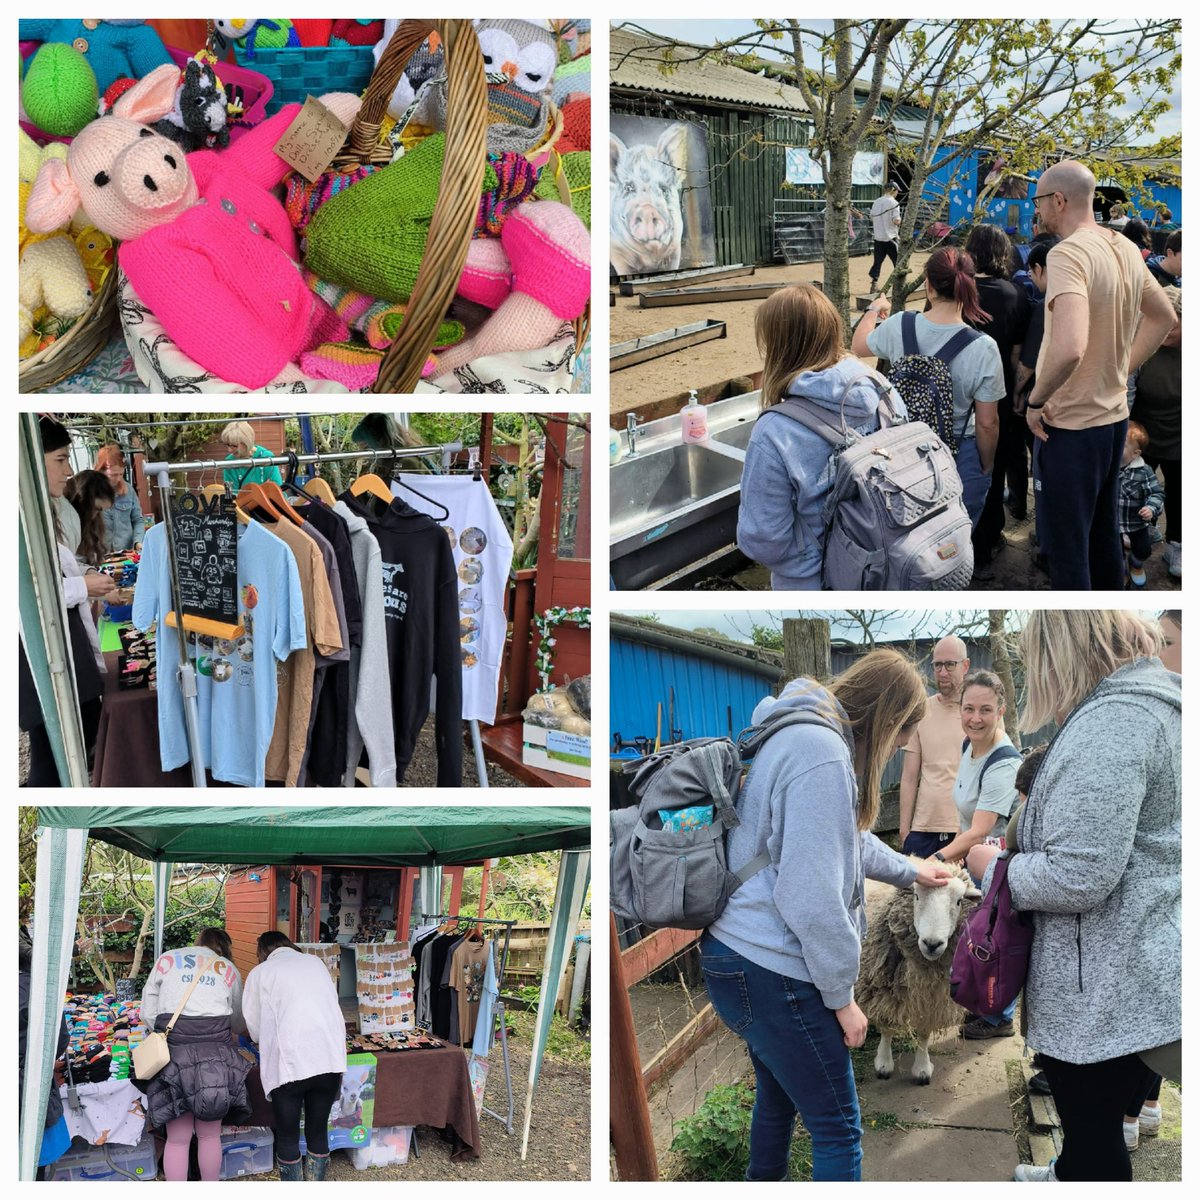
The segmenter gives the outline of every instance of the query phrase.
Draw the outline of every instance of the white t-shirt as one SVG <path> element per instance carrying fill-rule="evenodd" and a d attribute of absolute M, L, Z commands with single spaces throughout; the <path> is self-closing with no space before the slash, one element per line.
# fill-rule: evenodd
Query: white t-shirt
<path fill-rule="evenodd" d="M 392 492 L 418 510 L 436 518 L 451 538 L 458 581 L 462 667 L 462 719 L 477 719 L 488 725 L 494 723 L 507 625 L 505 601 L 514 544 L 485 482 L 466 475 L 403 475 L 399 478 L 450 511 L 448 519 L 416 493 L 393 482 Z"/>
<path fill-rule="evenodd" d="M 901 221 L 899 202 L 893 195 L 886 193 L 874 201 L 870 210 L 873 226 L 873 236 L 875 241 L 889 241 L 896 240 Z"/>
<path fill-rule="evenodd" d="M 1011 745 L 1011 739 L 1004 733 L 984 755 L 972 758 L 972 748 L 969 744 L 963 752 L 954 788 L 954 797 L 959 816 L 960 833 L 970 829 L 976 811 L 980 809 L 996 814 L 996 819 L 987 837 L 1003 837 L 1010 816 L 1017 799 L 1015 780 L 1021 758 L 1017 757 L 996 760 L 987 771 L 980 790 L 980 774 L 990 755 L 1003 744 Z"/>

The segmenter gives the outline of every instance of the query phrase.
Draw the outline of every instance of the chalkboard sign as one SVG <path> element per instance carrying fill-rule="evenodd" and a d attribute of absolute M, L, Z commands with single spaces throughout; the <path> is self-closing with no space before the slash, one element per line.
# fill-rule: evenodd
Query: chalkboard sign
<path fill-rule="evenodd" d="M 134 1002 L 138 1000 L 139 996 L 139 991 L 137 981 L 129 979 L 120 979 L 116 981 L 116 997 L 119 1002 Z"/>
<path fill-rule="evenodd" d="M 184 614 L 232 624 L 237 624 L 237 523 L 232 499 L 226 496 L 207 496 L 185 493 L 172 501 L 173 537 L 179 579 L 181 604 Z"/>

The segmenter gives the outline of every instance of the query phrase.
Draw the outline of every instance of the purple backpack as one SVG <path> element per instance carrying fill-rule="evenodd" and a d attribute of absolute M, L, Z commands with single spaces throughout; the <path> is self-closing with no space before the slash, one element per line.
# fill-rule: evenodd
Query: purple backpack
<path fill-rule="evenodd" d="M 1025 983 L 1034 932 L 1032 914 L 1017 912 L 1013 907 L 1007 876 L 1010 853 L 1005 851 L 996 859 L 990 888 L 982 903 L 968 915 L 955 949 L 950 978 L 950 993 L 955 1002 L 973 1014 L 998 1016 L 1019 994 Z"/>

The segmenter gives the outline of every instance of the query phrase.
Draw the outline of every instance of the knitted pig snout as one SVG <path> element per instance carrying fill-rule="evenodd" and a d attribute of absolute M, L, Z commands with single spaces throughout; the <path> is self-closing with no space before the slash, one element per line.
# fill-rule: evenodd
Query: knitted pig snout
<path fill-rule="evenodd" d="M 574 320 L 582 313 L 588 301 L 590 288 L 590 236 L 586 227 L 568 206 L 552 201 L 524 204 L 503 226 L 500 239 L 512 265 L 514 290 L 531 296 L 562 320 Z"/>
<path fill-rule="evenodd" d="M 139 138 L 116 160 L 114 181 L 120 195 L 126 203 L 136 208 L 156 210 L 174 204 L 186 191 L 191 178 L 181 148 L 164 137 L 154 135 L 147 138 Z"/>

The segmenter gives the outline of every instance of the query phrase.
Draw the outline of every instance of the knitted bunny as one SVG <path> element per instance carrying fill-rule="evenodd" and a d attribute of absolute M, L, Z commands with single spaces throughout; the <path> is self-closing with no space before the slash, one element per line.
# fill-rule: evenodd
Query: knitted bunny
<path fill-rule="evenodd" d="M 325 340 L 330 337 L 327 306 L 317 307 L 298 270 L 296 241 L 283 207 L 270 191 L 290 170 L 272 149 L 299 112 L 299 104 L 288 105 L 222 153 L 202 149 L 184 157 L 176 145 L 147 127 L 173 107 L 179 70 L 171 65 L 156 70 L 117 100 L 112 114 L 89 124 L 72 143 L 66 162 L 50 161 L 40 173 L 28 203 L 27 222 L 35 232 L 56 228 L 81 206 L 97 228 L 122 242 L 117 258 L 132 287 L 184 353 L 222 379 L 253 388 L 264 386 L 299 355 L 318 321 Z M 347 124 L 357 112 L 359 97 L 333 93 L 322 100 Z"/>

